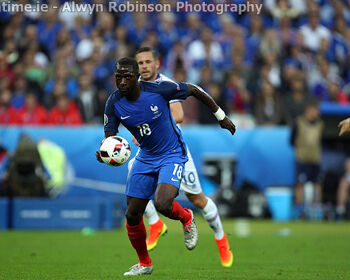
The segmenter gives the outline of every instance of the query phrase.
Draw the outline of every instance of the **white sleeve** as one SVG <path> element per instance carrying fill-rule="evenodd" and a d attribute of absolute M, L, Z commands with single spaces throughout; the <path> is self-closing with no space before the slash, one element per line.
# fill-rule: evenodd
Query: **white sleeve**
<path fill-rule="evenodd" d="M 170 104 L 178 102 L 179 102 L 183 101 L 179 99 L 173 99 L 175 100 L 170 100 L 169 103 Z"/>

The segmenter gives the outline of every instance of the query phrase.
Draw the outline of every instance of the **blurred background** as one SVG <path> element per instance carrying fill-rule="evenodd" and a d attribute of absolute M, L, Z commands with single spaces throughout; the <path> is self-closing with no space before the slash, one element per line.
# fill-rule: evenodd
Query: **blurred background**
<path fill-rule="evenodd" d="M 298 219 L 319 220 L 342 220 L 350 217 L 349 197 L 348 192 L 350 184 L 349 135 L 338 137 L 338 122 L 350 115 L 350 0 L 250 0 L 250 5 L 262 4 L 262 12 L 230 13 L 185 12 L 176 10 L 176 1 L 132 1 L 128 2 L 170 4 L 174 8 L 169 12 L 136 13 L 108 12 L 108 0 L 73 1 L 78 4 L 105 4 L 105 11 L 77 12 L 61 11 L 65 1 L 40 1 L 58 9 L 51 8 L 46 12 L 0 12 L 0 169 L 1 175 L 0 228 L 113 228 L 120 225 L 123 213 L 127 167 L 109 167 L 95 161 L 95 152 L 103 138 L 103 116 L 105 100 L 115 89 L 113 73 L 117 58 L 132 56 L 140 46 L 151 46 L 159 52 L 161 64 L 160 72 L 179 82 L 186 81 L 198 84 L 210 94 L 236 124 L 237 131 L 234 137 L 221 130 L 212 114 L 194 99 L 190 98 L 183 102 L 185 114 L 183 133 L 197 166 L 204 192 L 216 200 L 222 217 L 272 218 L 279 221 Z M 130 134 L 123 128 L 120 135 L 132 143 Z M 20 4 L 36 4 L 30 1 L 15 1 Z M 243 5 L 246 1 L 227 1 Z M 178 199 L 189 206 L 181 194 Z M 132 145 L 132 157 L 138 148 Z M 197 4 L 203 1 L 194 0 L 187 3 Z"/>

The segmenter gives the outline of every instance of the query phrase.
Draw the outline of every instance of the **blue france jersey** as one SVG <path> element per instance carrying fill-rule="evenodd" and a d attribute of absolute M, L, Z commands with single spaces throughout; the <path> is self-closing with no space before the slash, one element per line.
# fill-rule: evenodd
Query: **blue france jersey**
<path fill-rule="evenodd" d="M 168 102 L 173 99 L 186 99 L 188 92 L 188 88 L 186 83 L 178 83 L 166 81 L 152 82 L 140 81 L 141 92 L 139 98 L 135 101 L 128 101 L 118 90 L 111 94 L 106 103 L 105 110 L 105 114 L 104 131 L 118 133 L 119 124 L 122 123 L 132 134 L 136 138 L 140 145 L 140 151 L 137 157 L 140 161 L 153 162 L 174 155 L 183 156 L 187 161 L 186 148 L 181 132 L 172 117 Z"/>

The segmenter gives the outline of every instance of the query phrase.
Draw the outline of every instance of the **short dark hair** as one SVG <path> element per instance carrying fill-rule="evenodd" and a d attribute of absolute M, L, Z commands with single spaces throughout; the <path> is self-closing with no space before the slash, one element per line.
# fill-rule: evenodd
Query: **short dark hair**
<path fill-rule="evenodd" d="M 131 57 L 124 57 L 120 59 L 116 62 L 115 71 L 118 65 L 120 65 L 126 66 L 127 65 L 131 65 L 133 68 L 133 72 L 137 77 L 139 74 L 139 70 L 138 65 L 136 59 L 135 59 Z"/>
<path fill-rule="evenodd" d="M 154 59 L 157 60 L 158 60 L 159 56 L 157 52 L 154 48 L 147 46 L 145 46 L 140 48 L 136 51 L 135 56 L 140 53 L 147 52 L 151 52 L 153 56 Z"/>

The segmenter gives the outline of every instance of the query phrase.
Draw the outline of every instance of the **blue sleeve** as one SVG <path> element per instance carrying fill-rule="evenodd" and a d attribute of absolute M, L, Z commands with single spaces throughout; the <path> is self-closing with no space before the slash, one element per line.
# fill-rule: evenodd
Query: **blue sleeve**
<path fill-rule="evenodd" d="M 114 103 L 116 99 L 114 94 L 111 94 L 108 99 L 105 106 L 104 117 L 104 131 L 107 132 L 113 132 L 117 133 L 120 122 L 118 118 L 116 116 L 114 112 Z"/>
<path fill-rule="evenodd" d="M 181 99 L 183 100 L 187 98 L 188 94 L 188 87 L 186 83 L 180 83 L 165 81 L 164 81 L 159 84 L 160 91 L 158 92 L 168 101 L 176 99 Z"/>

